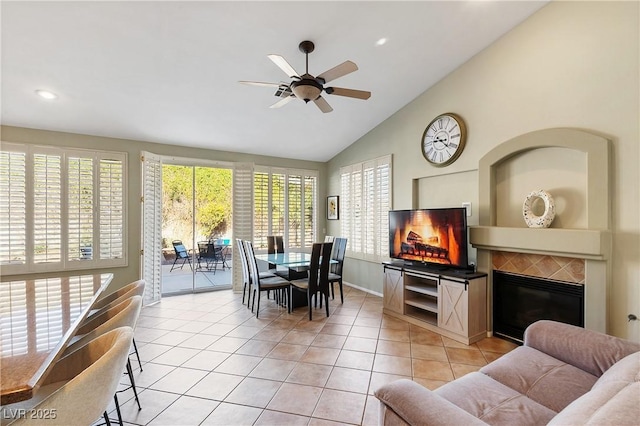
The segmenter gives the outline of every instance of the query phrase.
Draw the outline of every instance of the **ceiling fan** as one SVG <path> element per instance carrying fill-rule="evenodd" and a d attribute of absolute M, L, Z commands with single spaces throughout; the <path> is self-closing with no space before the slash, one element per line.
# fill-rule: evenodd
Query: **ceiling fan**
<path fill-rule="evenodd" d="M 305 73 L 300 76 L 295 70 L 282 56 L 273 54 L 267 56 L 294 81 L 290 83 L 270 83 L 250 81 L 240 81 L 240 83 L 257 86 L 276 88 L 275 96 L 281 99 L 269 108 L 279 108 L 296 98 L 300 99 L 307 103 L 312 100 L 324 114 L 334 110 L 321 95 L 323 91 L 328 94 L 366 100 L 371 96 L 371 92 L 337 87 L 323 87 L 327 83 L 357 70 L 357 65 L 351 61 L 346 61 L 322 73 L 315 77 L 308 72 L 308 56 L 315 48 L 314 43 L 310 41 L 304 41 L 299 44 L 299 48 L 306 56 L 306 66 Z"/>

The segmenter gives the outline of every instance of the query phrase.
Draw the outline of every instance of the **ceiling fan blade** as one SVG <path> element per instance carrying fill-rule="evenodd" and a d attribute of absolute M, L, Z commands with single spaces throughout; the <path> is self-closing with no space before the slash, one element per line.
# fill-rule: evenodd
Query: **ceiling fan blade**
<path fill-rule="evenodd" d="M 321 95 L 320 97 L 319 97 L 313 101 L 323 113 L 328 113 L 332 111 L 333 111 L 333 109 Z"/>
<path fill-rule="evenodd" d="M 266 87 L 276 87 L 276 88 L 280 87 L 280 84 L 278 83 L 257 82 L 255 82 L 257 81 L 239 81 L 239 83 L 255 86 Z"/>
<path fill-rule="evenodd" d="M 269 107 L 270 108 L 279 108 L 285 105 L 294 99 L 295 99 L 295 96 L 292 95 L 284 98 L 283 98 Z"/>
<path fill-rule="evenodd" d="M 320 74 L 315 78 L 321 79 L 326 83 L 355 71 L 359 69 L 354 62 L 350 61 L 345 61 L 345 62 Z"/>
<path fill-rule="evenodd" d="M 359 90 L 334 87 L 325 87 L 325 92 L 329 94 L 348 97 L 366 100 L 370 98 L 372 92 Z"/>
<path fill-rule="evenodd" d="M 295 70 L 283 57 L 279 55 L 272 54 L 267 56 L 282 70 L 291 78 L 297 77 L 299 78 L 298 74 Z"/>

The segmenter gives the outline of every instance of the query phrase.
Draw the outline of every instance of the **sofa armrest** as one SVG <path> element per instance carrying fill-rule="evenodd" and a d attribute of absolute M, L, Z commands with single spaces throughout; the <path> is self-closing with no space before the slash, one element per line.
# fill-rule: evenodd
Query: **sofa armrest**
<path fill-rule="evenodd" d="M 524 345 L 531 347 L 598 377 L 599 377 L 614 364 L 621 359 L 632 353 L 640 351 L 640 344 L 590 330 L 558 322 L 546 320 L 541 320 L 532 324 L 525 330 L 524 339 Z"/>
<path fill-rule="evenodd" d="M 385 385 L 375 391 L 375 396 L 389 409 L 410 425 L 434 425 L 438 426 L 453 425 L 487 425 L 484 422 L 424 387 L 408 379 L 401 379 Z M 385 424 L 381 417 L 380 424 Z"/>

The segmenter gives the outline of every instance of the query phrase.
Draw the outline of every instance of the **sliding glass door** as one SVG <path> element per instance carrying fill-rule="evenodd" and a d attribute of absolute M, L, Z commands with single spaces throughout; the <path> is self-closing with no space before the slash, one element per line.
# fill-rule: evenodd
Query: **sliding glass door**
<path fill-rule="evenodd" d="M 167 159 L 162 166 L 162 295 L 168 295 L 230 288 L 232 284 L 232 234 L 232 192 L 233 170 L 229 167 L 191 165 L 186 162 Z"/>

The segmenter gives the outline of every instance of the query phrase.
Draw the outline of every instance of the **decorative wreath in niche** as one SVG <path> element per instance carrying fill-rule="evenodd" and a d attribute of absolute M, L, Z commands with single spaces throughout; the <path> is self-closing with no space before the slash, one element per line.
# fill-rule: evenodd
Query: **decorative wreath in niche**
<path fill-rule="evenodd" d="M 533 228 L 546 228 L 550 226 L 555 217 L 555 204 L 551 195 L 547 192 L 543 190 L 536 190 L 529 193 L 525 199 L 523 205 L 523 217 L 528 227 Z M 541 216 L 538 216 L 533 213 L 532 209 L 533 203 L 538 199 L 542 199 L 545 207 L 544 212 Z"/>

